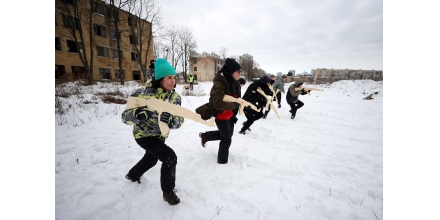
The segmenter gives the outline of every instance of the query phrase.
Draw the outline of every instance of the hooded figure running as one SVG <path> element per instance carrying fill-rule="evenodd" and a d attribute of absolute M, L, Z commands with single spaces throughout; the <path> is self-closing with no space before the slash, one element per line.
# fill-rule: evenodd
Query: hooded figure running
<path fill-rule="evenodd" d="M 184 122 L 184 117 L 169 114 L 168 112 L 162 112 L 159 120 L 158 117 L 158 113 L 147 106 L 142 107 L 125 110 L 122 114 L 122 121 L 126 124 L 133 125 L 133 133 L 135 140 L 145 151 L 145 153 L 141 160 L 129 170 L 128 174 L 125 176 L 127 180 L 140 183 L 140 177 L 151 168 L 155 166 L 159 159 L 162 162 L 160 180 L 163 193 L 163 199 L 171 205 L 175 205 L 181 202 L 176 193 L 175 186 L 177 157 L 172 148 L 165 144 L 166 137 L 162 136 L 158 122 L 161 121 L 167 124 L 170 129 L 179 129 Z M 131 96 L 145 99 L 154 98 L 177 105 L 181 106 L 181 97 L 176 93 L 174 89 L 176 81 L 176 71 L 165 59 L 157 58 L 155 65 L 155 78 L 143 87 L 135 91 Z"/>
<path fill-rule="evenodd" d="M 300 79 L 296 79 L 294 84 L 290 85 L 290 86 L 286 95 L 286 100 L 289 105 L 290 105 L 291 109 L 289 112 L 291 112 L 291 119 L 294 119 L 296 115 L 297 110 L 303 106 L 304 106 L 304 103 L 298 99 L 298 96 L 307 94 L 307 91 L 303 90 L 305 89 L 302 89 L 295 91 L 295 88 L 301 88 L 303 83 L 304 82 Z"/>
<path fill-rule="evenodd" d="M 223 102 L 224 95 L 228 95 L 237 98 L 241 98 L 241 88 L 238 80 L 241 73 L 241 65 L 233 59 L 227 58 L 224 65 L 214 78 L 212 87 L 210 93 L 209 103 L 203 105 L 196 109 L 196 112 L 202 115 L 206 114 L 206 112 L 214 112 L 211 115 L 215 117 L 215 122 L 219 130 L 203 132 L 205 133 L 200 132 L 199 136 L 201 139 L 201 145 L 205 147 L 206 142 L 220 140 L 217 161 L 218 164 L 224 164 L 228 163 L 229 148 L 232 142 L 232 137 L 234 129 L 234 125 L 238 120 L 236 117 L 240 104 L 233 102 Z"/>

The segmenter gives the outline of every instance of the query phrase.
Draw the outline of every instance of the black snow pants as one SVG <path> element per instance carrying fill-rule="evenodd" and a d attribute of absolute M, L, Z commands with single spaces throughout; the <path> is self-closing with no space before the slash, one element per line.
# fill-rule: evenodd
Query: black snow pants
<path fill-rule="evenodd" d="M 214 131 L 208 131 L 204 133 L 204 139 L 207 141 L 213 141 L 220 140 L 218 153 L 218 157 L 217 162 L 221 164 L 228 163 L 229 148 L 232 142 L 232 138 L 234 129 L 234 120 L 230 119 L 231 120 L 219 120 L 217 119 L 215 120 L 218 130 Z"/>
<path fill-rule="evenodd" d="M 166 145 L 162 139 L 155 137 L 146 137 L 144 138 L 136 139 L 136 141 L 145 151 L 145 153 L 141 160 L 129 171 L 130 176 L 134 179 L 138 179 L 146 172 L 151 168 L 155 166 L 159 159 L 162 163 L 161 172 L 160 178 L 162 191 L 169 192 L 173 190 L 175 186 L 176 173 L 177 157 L 173 149 Z"/>

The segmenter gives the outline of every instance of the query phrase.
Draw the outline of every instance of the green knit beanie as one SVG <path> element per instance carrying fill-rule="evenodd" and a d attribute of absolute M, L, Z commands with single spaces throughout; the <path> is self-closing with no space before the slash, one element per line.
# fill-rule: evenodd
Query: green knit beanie
<path fill-rule="evenodd" d="M 158 58 L 155 63 L 155 79 L 158 80 L 166 76 L 171 75 L 176 75 L 176 71 L 175 70 L 166 60 L 162 58 Z"/>

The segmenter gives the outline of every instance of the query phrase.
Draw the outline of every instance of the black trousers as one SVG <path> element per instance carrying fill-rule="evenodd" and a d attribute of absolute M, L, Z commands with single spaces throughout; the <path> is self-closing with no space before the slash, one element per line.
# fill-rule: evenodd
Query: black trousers
<path fill-rule="evenodd" d="M 299 100 L 298 99 L 296 103 L 287 103 L 290 105 L 291 109 L 291 113 L 294 118 L 296 115 L 297 110 L 303 106 L 304 106 L 304 103 L 301 101 Z"/>
<path fill-rule="evenodd" d="M 281 103 L 281 99 L 282 97 L 281 92 L 279 92 L 275 95 L 277 96 L 278 105 L 282 104 Z"/>
<path fill-rule="evenodd" d="M 234 124 L 233 120 L 219 120 L 215 120 L 218 130 L 214 131 L 208 131 L 204 133 L 204 139 L 207 141 L 213 141 L 220 140 L 218 153 L 218 157 L 217 162 L 220 163 L 228 163 L 229 148 L 232 142 L 232 138 L 234 129 Z"/>
<path fill-rule="evenodd" d="M 249 108 L 245 108 L 244 111 L 245 117 L 246 115 L 247 120 L 244 124 L 241 130 L 242 131 L 244 132 L 245 131 L 257 120 L 263 117 L 264 114 L 263 111 L 258 112 L 253 110 Z"/>
<path fill-rule="evenodd" d="M 169 192 L 174 189 L 175 185 L 175 178 L 177 161 L 177 157 L 173 149 L 166 145 L 162 139 L 155 137 L 148 137 L 144 138 L 136 139 L 136 141 L 145 151 L 145 153 L 141 160 L 132 168 L 130 169 L 129 173 L 133 180 L 137 180 L 146 172 L 151 168 L 155 166 L 159 159 L 162 163 L 161 172 L 160 178 L 162 191 Z"/>

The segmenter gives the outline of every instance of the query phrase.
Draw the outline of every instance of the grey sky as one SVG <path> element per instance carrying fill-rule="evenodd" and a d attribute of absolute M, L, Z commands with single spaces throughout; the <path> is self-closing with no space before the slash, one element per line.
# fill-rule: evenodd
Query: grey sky
<path fill-rule="evenodd" d="M 383 70 L 383 0 L 312 0 L 308 1 L 298 0 L 274 0 L 270 1 L 252 0 L 218 0 L 202 1 L 180 0 L 160 0 L 158 2 L 161 8 L 164 25 L 168 26 L 187 27 L 191 29 L 198 44 L 197 52 L 219 52 L 222 47 L 226 47 L 228 56 L 237 56 L 247 53 L 253 56 L 255 61 L 268 73 L 286 73 L 290 70 L 294 70 L 298 73 L 316 68 L 355 69 L 368 69 Z"/>

